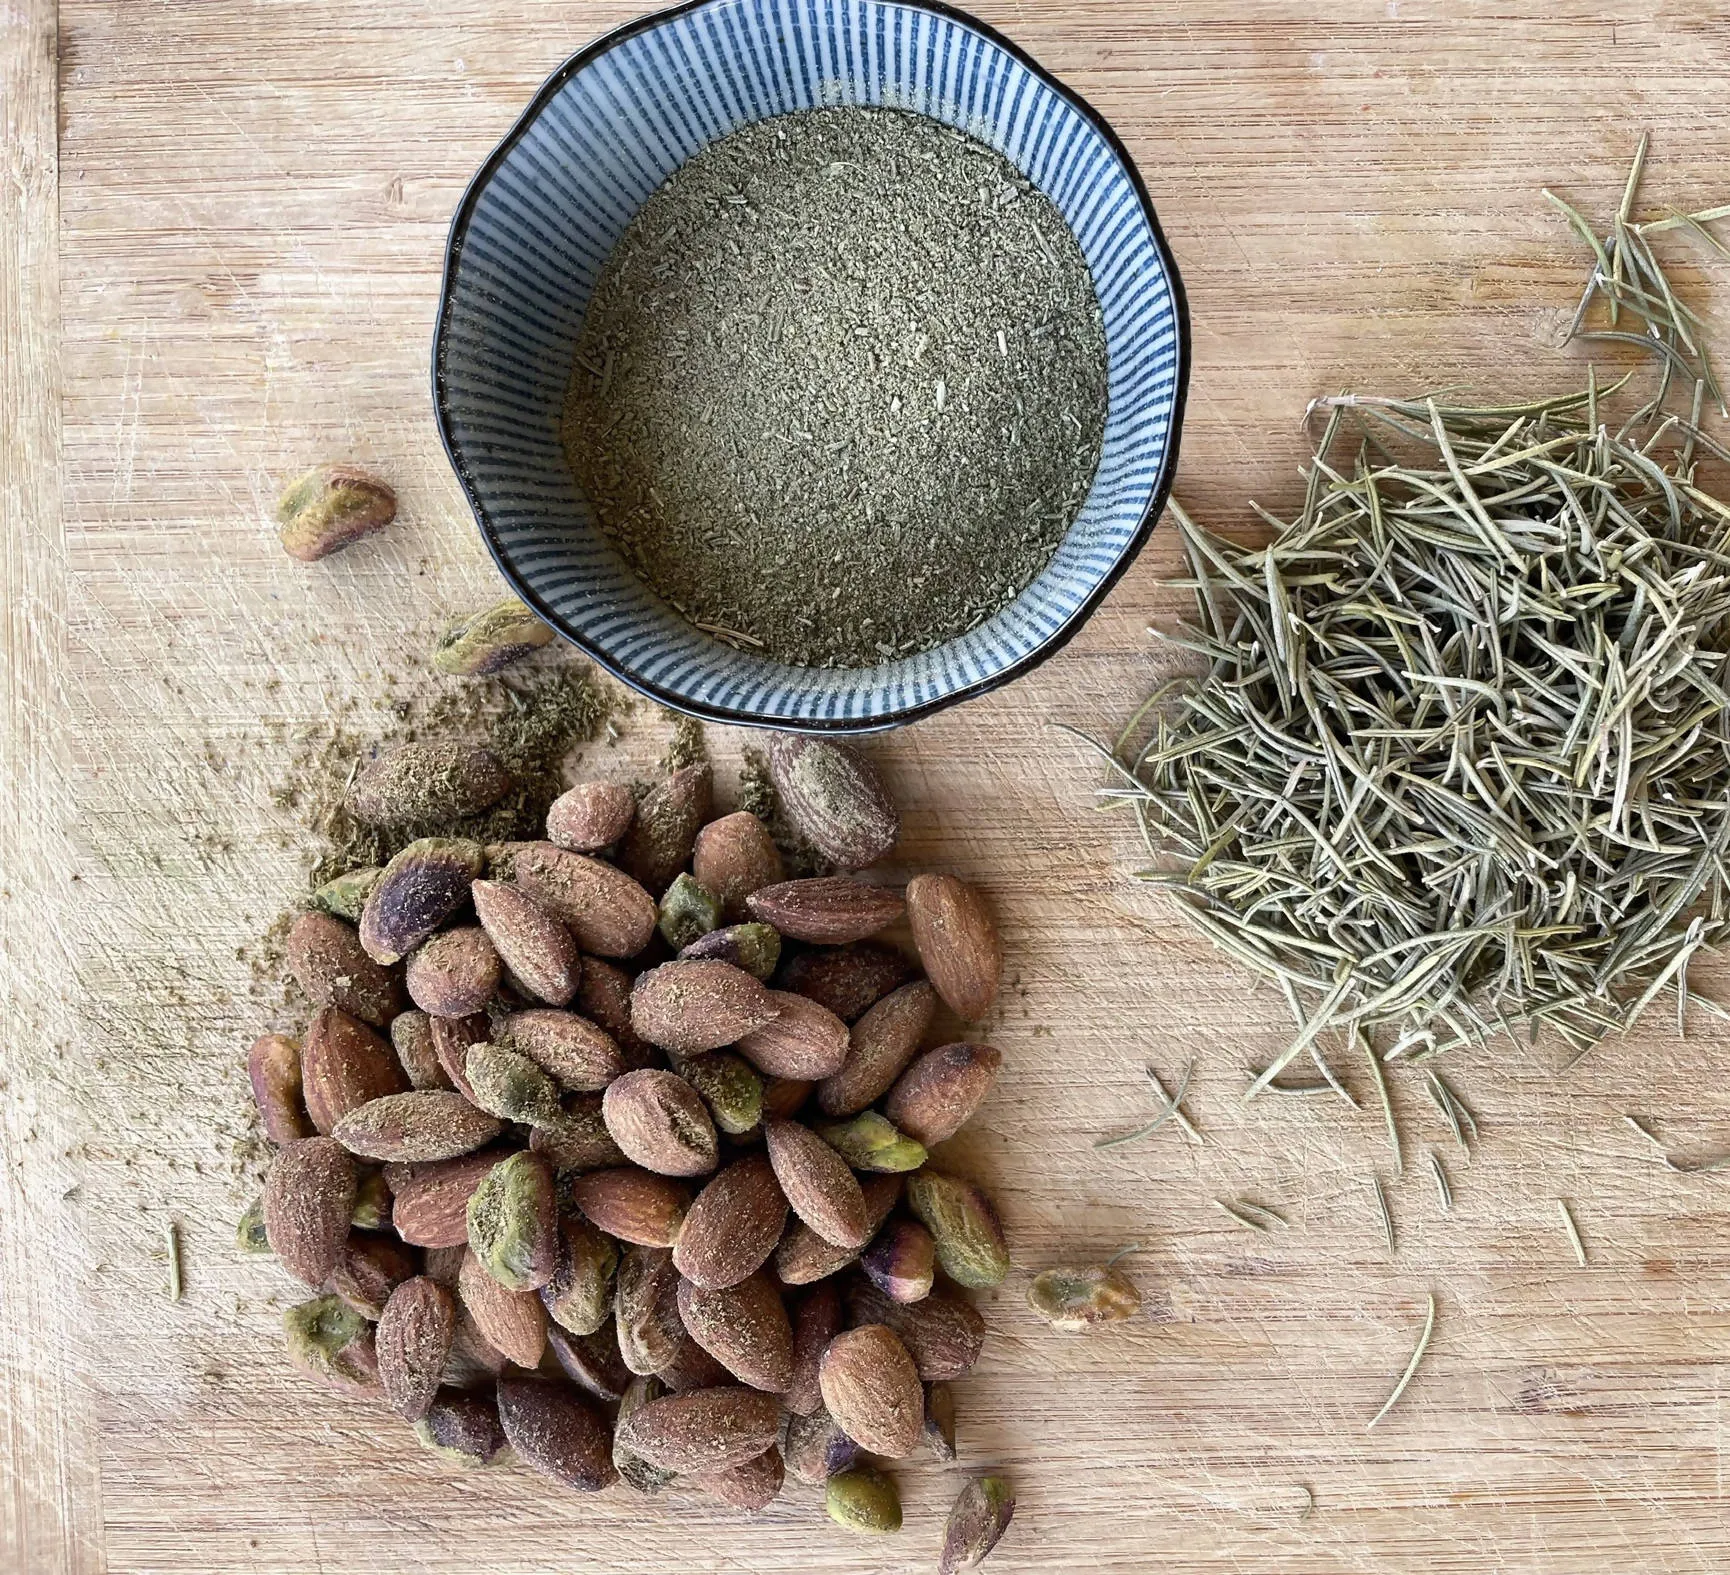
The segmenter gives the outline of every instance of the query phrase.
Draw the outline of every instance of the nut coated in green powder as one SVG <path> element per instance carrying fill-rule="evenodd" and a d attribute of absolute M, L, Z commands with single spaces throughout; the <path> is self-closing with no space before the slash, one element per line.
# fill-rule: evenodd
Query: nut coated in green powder
<path fill-rule="evenodd" d="M 639 575 L 689 620 L 737 646 L 797 665 L 854 669 L 928 650 L 967 633 L 1015 599 L 1046 567 L 1088 495 L 1099 465 L 1107 406 L 1107 353 L 1100 307 L 1079 245 L 1052 204 L 995 150 L 933 120 L 897 111 L 851 108 L 807 112 L 752 125 L 709 146 L 676 172 L 634 218 L 599 280 L 578 346 L 563 425 L 567 454 L 601 524 Z"/>

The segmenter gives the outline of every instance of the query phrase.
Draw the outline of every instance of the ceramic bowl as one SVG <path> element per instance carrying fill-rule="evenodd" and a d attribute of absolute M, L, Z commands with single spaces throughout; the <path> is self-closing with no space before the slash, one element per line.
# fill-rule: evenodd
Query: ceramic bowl
<path fill-rule="evenodd" d="M 452 222 L 434 351 L 434 400 L 444 442 L 491 554 L 518 593 L 553 627 L 623 681 L 662 704 L 709 720 L 803 731 L 863 732 L 901 725 L 995 688 L 1029 671 L 1070 640 L 1143 547 L 1163 506 L 1176 464 L 1189 362 L 1187 311 L 1179 275 L 1134 162 L 1101 116 L 993 29 L 944 5 L 893 0 L 701 0 L 632 23 L 583 49 L 554 74 L 476 176 Z M 669 175 L 704 146 L 746 124 L 812 107 L 888 106 L 936 118 L 998 149 L 1053 201 L 1080 242 L 1102 304 L 1109 351 L 1109 411 L 1101 468 L 1090 497 L 1050 565 L 1014 604 L 964 637 L 922 655 L 846 672 L 795 668 L 740 651 L 694 628 L 637 578 L 595 523 L 560 447 L 560 418 L 576 341 L 596 278 L 632 217 Z"/>

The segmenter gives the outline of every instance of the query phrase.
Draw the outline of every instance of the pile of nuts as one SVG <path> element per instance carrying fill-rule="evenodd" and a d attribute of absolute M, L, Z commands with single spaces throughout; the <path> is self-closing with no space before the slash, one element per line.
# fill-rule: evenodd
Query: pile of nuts
<path fill-rule="evenodd" d="M 958 1288 L 997 1286 L 1010 1266 L 998 1213 L 977 1185 L 928 1165 L 928 1152 L 960 1130 L 992 1088 L 1001 1056 L 981 1043 L 926 1044 L 940 1001 L 969 1023 L 990 1012 L 1003 964 L 997 929 L 977 892 L 946 874 L 919 875 L 903 891 L 857 877 L 895 847 L 900 819 L 874 768 L 845 744 L 776 737 L 768 764 L 783 813 L 835 875 L 789 880 L 770 828 L 749 812 L 713 818 L 711 767 L 685 766 L 642 796 L 609 782 L 576 785 L 551 808 L 545 842 L 485 846 L 453 836 L 415 840 L 382 868 L 352 871 L 318 889 L 288 935 L 288 967 L 317 1011 L 301 1042 L 267 1034 L 252 1049 L 248 1065 L 263 1127 L 279 1151 L 240 1238 L 322 1293 L 284 1315 L 289 1353 L 300 1366 L 340 1391 L 389 1404 L 442 1456 L 482 1466 L 508 1445 L 522 1463 L 568 1487 L 593 1493 L 619 1480 L 647 1495 L 679 1481 L 745 1511 L 774 1501 L 786 1475 L 825 1488 L 829 1515 L 851 1530 L 892 1533 L 902 1521 L 894 1482 L 864 1457 L 956 1456 L 953 1382 L 979 1359 L 985 1326 Z M 477 814 L 510 790 L 508 774 L 482 747 L 416 742 L 381 755 L 357 774 L 347 801 L 357 818 L 385 828 Z M 1014 1512 L 1008 1484 L 989 1476 L 967 1484 L 951 1518 L 940 1569 L 969 1569 L 990 1551 Z M 876 936 L 906 916 L 924 973 Z"/>

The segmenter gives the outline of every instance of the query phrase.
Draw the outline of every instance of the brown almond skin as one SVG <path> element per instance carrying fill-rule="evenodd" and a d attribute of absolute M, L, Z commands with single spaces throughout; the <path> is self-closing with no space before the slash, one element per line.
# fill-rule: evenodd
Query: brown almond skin
<path fill-rule="evenodd" d="M 566 1006 L 575 995 L 580 978 L 580 955 L 576 941 L 567 926 L 543 905 L 516 887 L 477 879 L 470 888 L 478 918 L 506 968 L 537 997 L 555 1007 Z"/>
<path fill-rule="evenodd" d="M 678 1280 L 678 1312 L 687 1333 L 739 1381 L 768 1393 L 783 1394 L 792 1382 L 794 1368 L 793 1333 L 777 1282 L 760 1272 L 736 1286 L 721 1290 L 706 1290 L 685 1279 Z"/>
<path fill-rule="evenodd" d="M 535 1127 L 530 1138 L 530 1149 L 544 1156 L 559 1174 L 611 1169 L 625 1166 L 626 1158 L 606 1128 L 602 1114 L 602 1099 L 598 1093 L 574 1096 L 562 1101 L 559 1115 L 554 1121 Z"/>
<path fill-rule="evenodd" d="M 776 1252 L 775 1265 L 778 1276 L 785 1285 L 806 1285 L 821 1281 L 856 1262 L 862 1250 L 841 1248 L 825 1240 L 802 1221 L 798 1221 L 787 1233 Z M 892 1174 L 875 1174 L 860 1178 L 861 1190 L 866 1204 L 868 1229 L 873 1236 L 881 1228 L 902 1195 L 904 1177 Z"/>
<path fill-rule="evenodd" d="M 652 1247 L 671 1247 L 678 1241 L 690 1202 L 690 1191 L 683 1182 L 630 1166 L 580 1175 L 571 1185 L 571 1196 L 577 1207 L 599 1229 L 628 1244 Z"/>
<path fill-rule="evenodd" d="M 360 941 L 367 954 L 380 964 L 394 964 L 409 955 L 467 903 L 470 884 L 485 862 L 479 844 L 460 839 L 428 838 L 410 844 L 391 859 L 365 903 L 359 926 Z"/>
<path fill-rule="evenodd" d="M 597 853 L 616 844 L 628 833 L 636 813 L 636 801 L 629 788 L 618 783 L 594 782 L 577 785 L 556 800 L 549 810 L 547 820 L 547 838 L 556 846 L 567 851 L 582 854 Z"/>
<path fill-rule="evenodd" d="M 502 1130 L 500 1122 L 469 1104 L 456 1092 L 430 1091 L 395 1094 L 373 1101 L 345 1115 L 330 1134 L 354 1155 L 378 1161 L 431 1162 L 459 1158 L 495 1140 Z"/>
<path fill-rule="evenodd" d="M 498 1149 L 489 1149 L 448 1161 L 407 1165 L 386 1165 L 385 1176 L 393 1191 L 392 1224 L 404 1242 L 427 1248 L 465 1248 L 468 1240 L 467 1206 L 478 1186 L 505 1155 Z"/>
<path fill-rule="evenodd" d="M 285 958 L 288 970 L 315 1007 L 334 1005 L 374 1026 L 383 1027 L 390 1022 L 402 1005 L 403 983 L 398 974 L 368 955 L 354 926 L 323 912 L 304 912 L 296 918 L 285 941 Z"/>
<path fill-rule="evenodd" d="M 591 1336 L 574 1335 L 556 1325 L 548 1325 L 547 1345 L 560 1369 L 575 1383 L 598 1398 L 613 1403 L 618 1402 L 635 1378 L 621 1357 L 613 1321 L 609 1320 Z"/>
<path fill-rule="evenodd" d="M 656 1374 L 669 1393 L 682 1393 L 694 1389 L 725 1387 L 733 1382 L 733 1375 L 685 1332 L 671 1357 Z"/>
<path fill-rule="evenodd" d="M 475 1045 L 490 1042 L 492 1030 L 490 1019 L 484 1012 L 461 1018 L 431 1018 L 431 1038 L 440 1067 L 453 1087 L 472 1103 L 479 1104 L 466 1073 L 467 1055 Z"/>
<path fill-rule="evenodd" d="M 586 1493 L 600 1492 L 617 1480 L 609 1424 L 574 1391 L 538 1378 L 505 1374 L 498 1382 L 497 1397 L 499 1416 L 504 1432 L 518 1458 L 532 1469 L 562 1485 Z"/>
<path fill-rule="evenodd" d="M 801 1079 L 787 1078 L 771 1078 L 764 1081 L 763 1116 L 772 1119 L 792 1119 L 804 1109 L 816 1087 L 815 1083 Z"/>
<path fill-rule="evenodd" d="M 844 876 L 834 876 L 788 882 L 752 893 L 747 904 L 752 916 L 775 927 L 784 937 L 819 945 L 844 945 L 874 936 L 901 917 L 906 905 L 900 892 Z"/>
<path fill-rule="evenodd" d="M 785 1404 L 794 1415 L 809 1417 L 823 1409 L 818 1373 L 822 1353 L 845 1324 L 839 1285 L 831 1280 L 818 1284 L 800 1296 L 792 1316 L 793 1346 L 793 1372 L 784 1394 Z"/>
<path fill-rule="evenodd" d="M 324 1288 L 338 1295 L 365 1318 L 377 1322 L 394 1288 L 415 1274 L 415 1265 L 408 1249 L 392 1238 L 352 1230 L 343 1251 Z"/>
<path fill-rule="evenodd" d="M 447 1288 L 424 1275 L 403 1281 L 389 1296 L 374 1336 L 380 1380 L 392 1407 L 409 1422 L 420 1421 L 432 1407 L 451 1350 L 456 1328 L 456 1301 Z"/>
<path fill-rule="evenodd" d="M 895 1333 L 884 1325 L 867 1325 L 839 1334 L 826 1350 L 820 1364 L 820 1386 L 825 1407 L 845 1433 L 866 1450 L 893 1460 L 912 1454 L 922 1441 L 924 1418 L 924 1393 L 913 1357 Z"/>
<path fill-rule="evenodd" d="M 796 1122 L 772 1121 L 764 1123 L 768 1152 L 776 1177 L 794 1212 L 819 1235 L 836 1246 L 850 1250 L 861 1249 L 871 1238 L 869 1214 L 859 1180 L 838 1153 L 806 1128 Z"/>
<path fill-rule="evenodd" d="M 615 1281 L 615 1325 L 618 1347 L 626 1367 L 637 1376 L 653 1375 L 672 1360 L 686 1331 L 681 1323 L 677 1299 L 679 1277 L 667 1249 L 629 1246 L 621 1256 Z"/>
<path fill-rule="evenodd" d="M 977 1111 L 994 1084 L 1002 1063 L 1001 1053 L 991 1046 L 959 1043 L 940 1047 L 921 1056 L 898 1079 L 884 1104 L 884 1115 L 903 1132 L 929 1149 L 955 1135 Z"/>
<path fill-rule="evenodd" d="M 903 986 L 871 1007 L 851 1029 L 847 1059 L 839 1072 L 824 1081 L 817 1092 L 819 1107 L 828 1115 L 842 1117 L 861 1113 L 885 1094 L 913 1059 L 935 1016 L 938 999 L 935 989 L 922 980 Z"/>
<path fill-rule="evenodd" d="M 248 1074 L 263 1130 L 270 1141 L 280 1146 L 315 1135 L 316 1130 L 305 1108 L 302 1095 L 301 1051 L 298 1043 L 280 1034 L 265 1034 L 255 1041 L 248 1054 Z"/>
<path fill-rule="evenodd" d="M 502 964 L 496 949 L 480 927 L 466 926 L 434 935 L 408 957 L 405 977 L 409 997 L 420 1010 L 438 1017 L 463 1017 L 482 1011 L 497 992 L 502 978 Z"/>
<path fill-rule="evenodd" d="M 737 924 L 748 916 L 747 899 L 753 892 L 781 883 L 785 874 L 781 855 L 767 827 L 754 813 L 739 812 L 708 823 L 697 835 L 692 856 L 693 873 L 697 882 L 719 899 L 726 924 Z"/>
<path fill-rule="evenodd" d="M 302 1093 L 310 1120 L 320 1134 L 328 1136 L 345 1114 L 373 1100 L 408 1090 L 394 1051 L 374 1030 L 337 1007 L 325 1007 L 313 1019 L 301 1050 Z"/>
<path fill-rule="evenodd" d="M 880 1000 L 908 981 L 914 973 L 913 965 L 900 951 L 880 944 L 865 942 L 844 947 L 800 952 L 783 963 L 774 981 L 776 988 L 811 998 L 852 1024 Z"/>
<path fill-rule="evenodd" d="M 581 981 L 575 1005 L 585 1018 L 595 1023 L 613 1039 L 623 1061 L 623 1070 L 634 1070 L 663 1064 L 662 1053 L 639 1036 L 632 1025 L 630 1004 L 633 980 L 624 970 L 597 957 L 584 956 Z"/>
<path fill-rule="evenodd" d="M 933 1287 L 936 1261 L 934 1239 L 926 1228 L 914 1221 L 902 1219 L 892 1222 L 881 1231 L 861 1255 L 860 1266 L 872 1283 L 897 1303 L 911 1304 L 928 1297 Z"/>
<path fill-rule="evenodd" d="M 576 1092 L 601 1092 L 627 1069 L 619 1046 L 611 1034 L 576 1012 L 548 1009 L 530 1009 L 511 1014 L 504 1024 L 505 1043 L 537 1064 L 566 1089 Z"/>
<path fill-rule="evenodd" d="M 724 1505 L 749 1513 L 755 1513 L 765 1508 L 777 1498 L 784 1484 L 785 1469 L 780 1449 L 772 1447 L 755 1459 L 723 1471 L 698 1473 L 691 1478 L 694 1484 Z"/>
<path fill-rule="evenodd" d="M 945 1002 L 964 1020 L 973 1023 L 987 1016 L 996 999 L 1003 966 L 1003 951 L 997 927 L 979 891 L 949 875 L 921 875 L 908 885 L 906 896 L 908 918 L 925 972 Z"/>
<path fill-rule="evenodd" d="M 439 1392 L 416 1428 L 417 1435 L 425 1446 L 443 1457 L 473 1467 L 486 1466 L 507 1445 L 494 1401 L 490 1397 L 449 1389 Z"/>
<path fill-rule="evenodd" d="M 724 1168 L 698 1195 L 685 1218 L 674 1251 L 674 1262 L 682 1275 L 703 1289 L 723 1289 L 742 1282 L 758 1270 L 774 1252 L 785 1226 L 789 1205 L 768 1159 L 762 1154 L 751 1154 Z"/>
<path fill-rule="evenodd" d="M 713 768 L 705 761 L 679 769 L 648 793 L 638 806 L 635 818 L 620 850 L 619 867 L 651 892 L 662 892 L 691 861 L 697 833 L 712 814 Z"/>
<path fill-rule="evenodd" d="M 546 1308 L 536 1293 L 510 1291 L 496 1281 L 471 1250 L 464 1255 L 458 1278 L 458 1294 L 480 1333 L 500 1353 L 519 1366 L 531 1369 L 538 1365 L 544 1352 L 547 1326 Z"/>
<path fill-rule="evenodd" d="M 900 834 L 900 816 L 877 770 L 861 752 L 839 741 L 796 735 L 780 735 L 772 740 L 768 754 L 769 773 L 784 813 L 824 859 L 841 870 L 861 870 L 892 852 Z"/>
<path fill-rule="evenodd" d="M 840 1018 L 806 997 L 771 991 L 768 997 L 776 1009 L 776 1017 L 736 1039 L 736 1050 L 766 1076 L 816 1082 L 837 1074 L 845 1064 L 849 1046 L 849 1028 Z"/>
<path fill-rule="evenodd" d="M 486 1379 L 494 1379 L 510 1364 L 509 1359 L 482 1334 L 471 1312 L 459 1299 L 456 1330 L 451 1358 L 444 1376 L 446 1384 L 458 1386 Z"/>
<path fill-rule="evenodd" d="M 346 797 L 349 810 L 366 825 L 388 827 L 443 823 L 479 813 L 502 799 L 512 786 L 511 777 L 495 756 L 484 748 L 453 741 L 408 742 L 386 751 L 360 770 Z"/>
<path fill-rule="evenodd" d="M 966 1376 L 978 1361 L 985 1335 L 984 1319 L 972 1305 L 941 1287 L 913 1305 L 899 1305 L 862 1277 L 845 1285 L 843 1294 L 849 1322 L 857 1326 L 879 1324 L 894 1330 L 913 1358 L 921 1379 L 927 1382 L 950 1382 Z"/>
<path fill-rule="evenodd" d="M 713 1172 L 718 1158 L 718 1137 L 710 1112 L 695 1088 L 673 1072 L 648 1069 L 624 1074 L 607 1088 L 603 1102 L 603 1116 L 610 1133 L 631 1162 L 662 1175 L 693 1177 Z"/>
<path fill-rule="evenodd" d="M 646 1040 L 683 1057 L 728 1047 L 774 1019 L 780 1008 L 765 986 L 751 975 L 727 963 L 709 960 L 666 963 L 641 975 L 632 990 L 632 1027 Z"/>
<path fill-rule="evenodd" d="M 658 921 L 658 905 L 652 895 L 622 870 L 587 856 L 571 853 L 548 843 L 505 844 L 488 850 L 494 866 L 494 879 L 507 880 L 542 904 L 572 931 L 582 951 L 607 958 L 633 958 L 653 939 Z"/>
<path fill-rule="evenodd" d="M 295 561 L 310 564 L 343 550 L 392 523 L 397 513 L 397 497 L 390 487 L 353 464 L 326 462 L 292 481 L 281 495 L 276 512 L 283 548 Z"/>
<path fill-rule="evenodd" d="M 410 1009 L 399 1014 L 390 1024 L 391 1042 L 411 1088 L 416 1091 L 447 1090 L 455 1087 L 439 1061 L 431 1014 L 419 1009 Z"/>
<path fill-rule="evenodd" d="M 263 1201 L 264 1219 L 269 1245 L 289 1272 L 314 1289 L 323 1285 L 338 1263 L 348 1239 L 358 1179 L 353 1160 L 340 1144 L 327 1137 L 313 1137 L 292 1142 L 278 1152 L 265 1182 Z"/>
<path fill-rule="evenodd" d="M 776 1397 L 742 1386 L 729 1386 L 668 1395 L 638 1408 L 619 1428 L 619 1438 L 630 1451 L 657 1468 L 682 1474 L 725 1470 L 752 1461 L 776 1444 L 780 1426 L 780 1404 Z"/>

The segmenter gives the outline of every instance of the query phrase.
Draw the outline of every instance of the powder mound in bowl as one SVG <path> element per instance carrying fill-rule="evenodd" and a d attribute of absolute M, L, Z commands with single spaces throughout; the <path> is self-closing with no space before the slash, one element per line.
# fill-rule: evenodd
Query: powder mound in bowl
<path fill-rule="evenodd" d="M 578 344 L 563 426 L 567 455 L 600 523 L 638 574 L 688 619 L 731 643 L 795 665 L 854 669 L 928 650 L 967 633 L 1017 598 L 1047 565 L 1087 499 L 1099 466 L 1107 409 L 1107 351 L 1102 315 L 1085 258 L 1055 206 L 995 150 L 934 120 L 897 111 L 848 108 L 805 112 L 751 125 L 709 146 L 680 168 L 635 217 L 600 277 Z"/>

